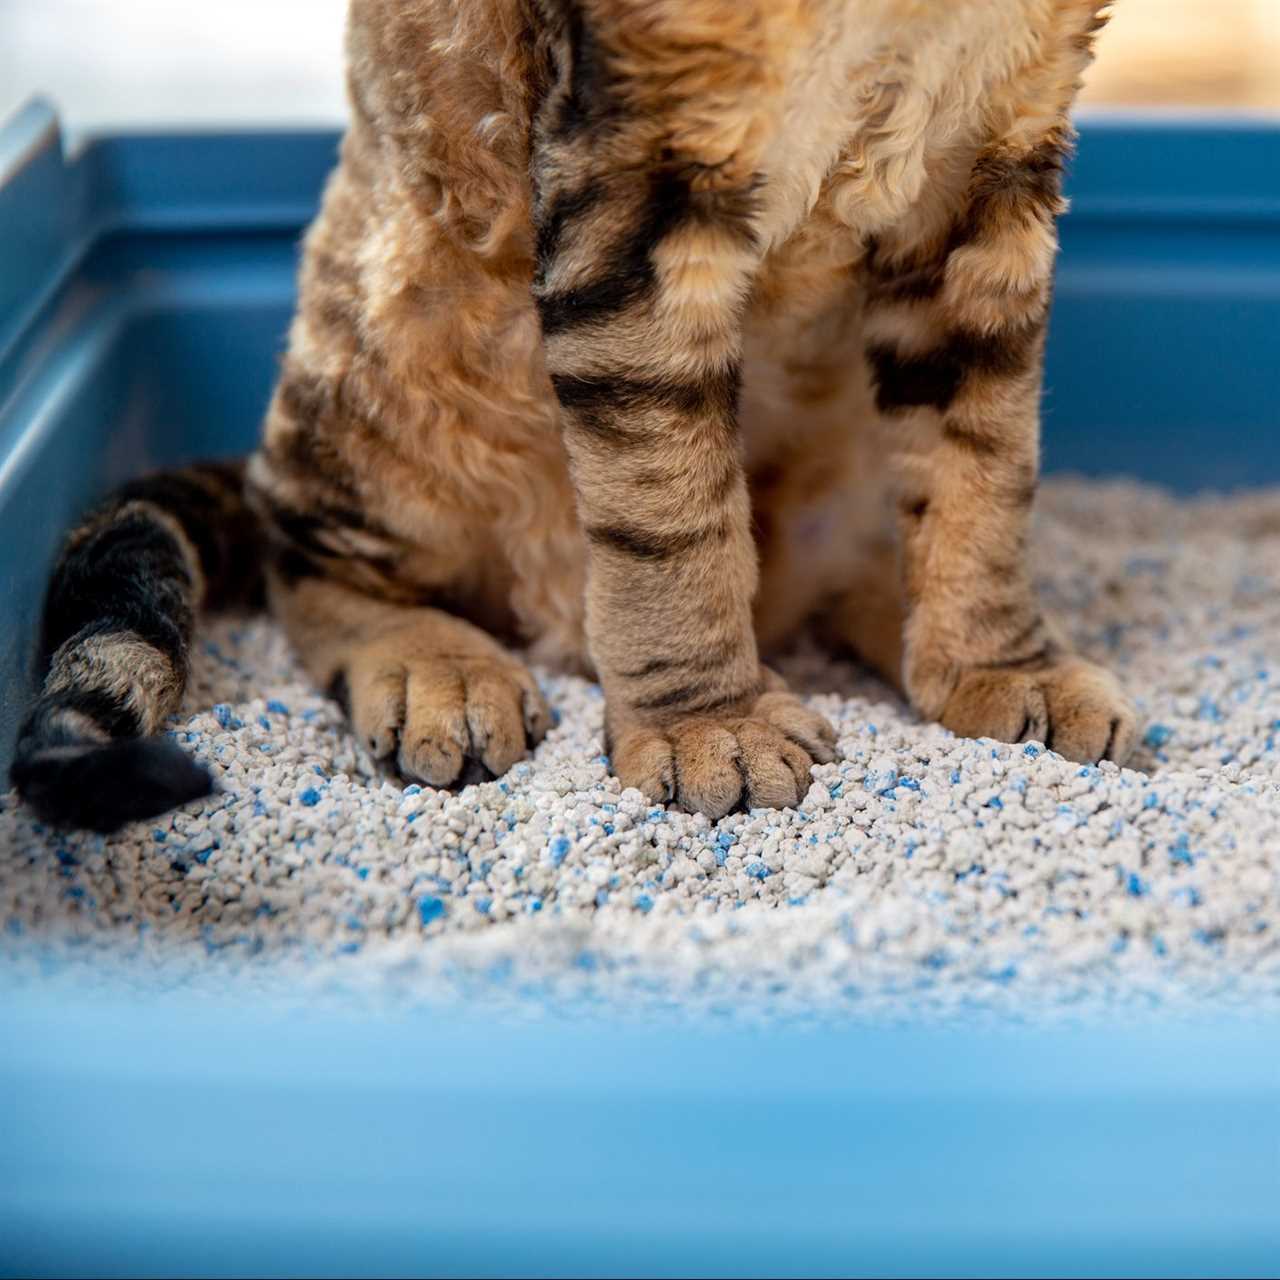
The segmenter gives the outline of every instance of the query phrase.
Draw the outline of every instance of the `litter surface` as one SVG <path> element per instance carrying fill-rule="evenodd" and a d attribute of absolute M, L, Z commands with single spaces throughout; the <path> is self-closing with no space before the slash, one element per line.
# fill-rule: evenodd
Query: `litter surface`
<path fill-rule="evenodd" d="M 840 731 L 838 760 L 820 768 L 800 809 L 733 814 L 718 822 L 653 806 L 612 779 L 602 754 L 600 690 L 580 679 L 540 674 L 559 721 L 535 755 L 500 780 L 445 793 L 389 780 L 344 729 L 339 710 L 309 685 L 277 629 L 265 620 L 214 622 L 201 634 L 188 708 L 171 732 L 219 774 L 220 795 L 109 838 L 44 830 L 9 795 L 0 814 L 0 975 L 13 982 L 59 975 L 78 984 L 122 969 L 136 982 L 222 987 L 232 974 L 280 995 L 418 1003 L 486 1000 L 524 1011 L 563 1001 L 582 1007 L 710 1011 L 736 1016 L 1052 1016 L 1097 1011 L 1280 1006 L 1280 490 L 1187 502 L 1135 484 L 1055 480 L 1043 486 L 1033 550 L 1041 596 L 1086 654 L 1111 664 L 1135 696 L 1144 716 L 1143 743 L 1128 767 L 1079 767 L 1035 745 L 962 740 L 918 719 L 881 683 L 804 645 L 779 666 Z"/>

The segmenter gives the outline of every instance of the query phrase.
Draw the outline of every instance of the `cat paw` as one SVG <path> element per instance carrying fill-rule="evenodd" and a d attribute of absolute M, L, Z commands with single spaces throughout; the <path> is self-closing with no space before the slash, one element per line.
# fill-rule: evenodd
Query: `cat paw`
<path fill-rule="evenodd" d="M 1007 742 L 1038 741 L 1070 760 L 1091 764 L 1107 758 L 1123 765 L 1137 743 L 1138 713 L 1114 676 L 1107 669 L 1078 658 L 1067 658 L 1042 670 L 1026 671 L 1013 667 L 965 671 L 960 677 L 940 716 L 941 723 L 961 737 L 994 739 Z"/>
<path fill-rule="evenodd" d="M 404 777 L 439 788 L 478 777 L 502 775 L 544 737 L 551 723 L 551 712 L 533 676 L 520 662 L 503 654 L 430 656 L 398 654 L 393 643 L 383 641 L 353 655 L 340 680 L 339 701 L 345 701 L 354 731 L 376 759 L 394 762 Z"/>
<path fill-rule="evenodd" d="M 835 731 L 828 721 L 785 690 L 776 689 L 759 696 L 743 713 L 676 717 L 661 726 L 628 726 L 613 743 L 612 768 L 623 786 L 638 789 L 655 803 L 673 803 L 716 820 L 736 807 L 796 807 L 809 791 L 811 765 L 834 760 Z"/>

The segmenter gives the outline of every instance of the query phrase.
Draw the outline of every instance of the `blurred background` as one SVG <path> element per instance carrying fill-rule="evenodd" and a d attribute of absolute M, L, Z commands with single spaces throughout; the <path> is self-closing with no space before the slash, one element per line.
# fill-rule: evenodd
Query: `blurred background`
<path fill-rule="evenodd" d="M 341 70 L 342 26 L 347 0 L 0 0 L 0 117 L 5 117 L 35 91 L 52 97 L 72 133 L 157 124 L 266 123 L 333 124 L 345 115 Z M 1280 111 L 1280 0 L 1118 0 L 1084 96 L 1088 105 Z"/>

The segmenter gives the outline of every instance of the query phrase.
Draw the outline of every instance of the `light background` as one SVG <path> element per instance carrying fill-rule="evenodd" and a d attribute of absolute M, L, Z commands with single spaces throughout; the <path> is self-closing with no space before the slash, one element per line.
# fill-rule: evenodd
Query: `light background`
<path fill-rule="evenodd" d="M 345 0 L 0 0 L 0 119 L 37 91 L 55 100 L 72 132 L 163 124 L 337 123 L 344 115 L 341 56 Z M 1102 39 L 1100 60 L 1091 74 L 1085 101 L 1121 105 L 1280 110 L 1280 0 L 1118 0 L 1113 24 Z"/>

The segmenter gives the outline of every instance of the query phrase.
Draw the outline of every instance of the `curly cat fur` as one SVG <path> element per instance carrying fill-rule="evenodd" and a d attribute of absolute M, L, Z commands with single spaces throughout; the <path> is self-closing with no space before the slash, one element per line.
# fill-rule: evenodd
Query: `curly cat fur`
<path fill-rule="evenodd" d="M 268 596 L 314 676 L 347 697 L 357 730 L 408 774 L 439 785 L 456 781 L 469 758 L 498 773 L 543 731 L 545 716 L 523 667 L 490 637 L 528 644 L 537 658 L 596 672 L 607 695 L 607 744 L 622 782 L 717 816 L 736 803 L 791 804 L 804 795 L 810 761 L 831 756 L 832 733 L 759 663 L 810 618 L 906 688 L 917 708 L 963 732 L 1048 739 L 1077 758 L 1123 757 L 1134 738 L 1133 711 L 1108 674 L 1072 656 L 1039 614 L 1025 565 L 1025 533 L 1038 465 L 1038 388 L 1071 104 L 1102 18 L 1093 0 L 352 0 L 349 30 L 351 125 L 305 250 L 298 314 L 245 493 L 269 545 Z M 190 583 L 206 568 L 188 553 Z"/>

